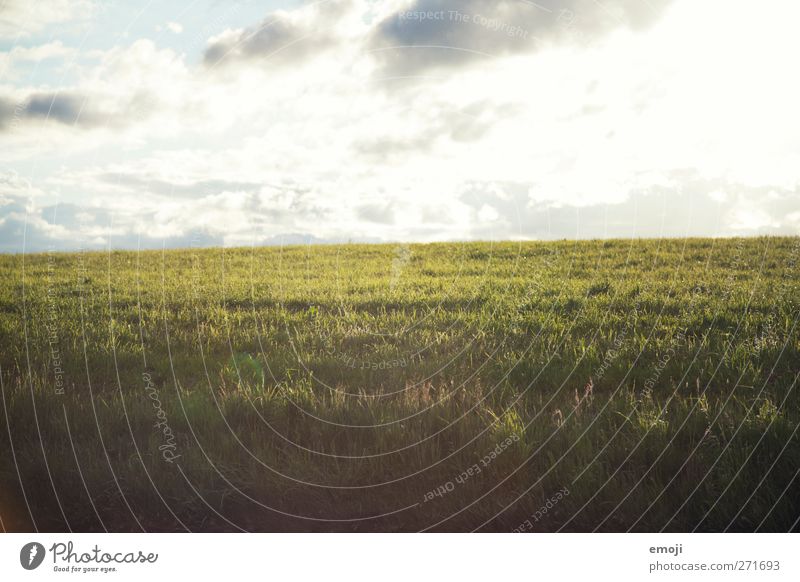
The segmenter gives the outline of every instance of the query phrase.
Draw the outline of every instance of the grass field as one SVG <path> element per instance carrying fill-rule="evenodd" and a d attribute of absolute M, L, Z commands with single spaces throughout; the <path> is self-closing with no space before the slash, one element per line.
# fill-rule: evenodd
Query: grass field
<path fill-rule="evenodd" d="M 782 531 L 797 530 L 800 516 L 800 424 L 799 238 L 761 238 L 409 245 L 365 245 L 22 255 L 0 256 L 0 333 L 2 377 L 0 512 L 4 529 L 149 531 L 216 530 L 301 531 Z"/>

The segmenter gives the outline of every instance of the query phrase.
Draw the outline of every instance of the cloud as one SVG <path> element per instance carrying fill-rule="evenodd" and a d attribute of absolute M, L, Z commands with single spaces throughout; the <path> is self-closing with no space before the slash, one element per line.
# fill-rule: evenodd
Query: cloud
<path fill-rule="evenodd" d="M 26 117 L 51 120 L 69 124 L 86 123 L 96 123 L 97 119 L 94 115 L 84 116 L 82 120 L 81 115 L 87 100 L 86 96 L 68 93 L 37 93 L 28 97 L 24 110 Z"/>
<path fill-rule="evenodd" d="M 452 68 L 509 55 L 533 52 L 552 43 L 569 42 L 585 45 L 617 28 L 640 29 L 651 24 L 672 0 L 602 0 L 541 0 L 534 2 L 515 0 L 413 0 L 384 19 L 377 27 L 369 41 L 385 75 L 416 75 L 435 68 Z"/>
<path fill-rule="evenodd" d="M 20 100 L 0 96 L 0 128 L 14 127 L 20 123 L 32 120 L 47 120 L 67 124 L 84 124 L 91 125 L 98 122 L 97 116 L 88 112 L 82 116 L 86 102 L 86 97 L 79 94 L 67 92 L 62 93 L 54 92 L 52 93 L 34 93 Z"/>
<path fill-rule="evenodd" d="M 338 43 L 337 26 L 346 14 L 350 13 L 357 3 L 352 0 L 331 0 L 324 2 L 317 2 L 303 8 L 290 11 L 275 11 L 254 27 L 234 30 L 228 30 L 210 40 L 204 54 L 205 64 L 216 66 L 251 61 L 267 62 L 275 66 L 298 63 L 324 52 Z"/>
<path fill-rule="evenodd" d="M 181 23 L 175 22 L 170 21 L 163 25 L 160 24 L 155 26 L 156 32 L 161 32 L 168 31 L 172 33 L 177 35 L 182 33 L 184 29 L 183 25 Z"/>
<path fill-rule="evenodd" d="M 18 99 L 0 96 L 0 129 L 14 129 L 33 123 L 56 123 L 75 129 L 116 128 L 140 121 L 148 115 L 148 96 L 135 92 L 128 100 L 120 101 L 101 94 L 91 95 L 72 90 L 50 92 L 35 92 Z"/>
<path fill-rule="evenodd" d="M 641 237 L 649 238 L 698 236 L 799 235 L 800 227 L 796 218 L 800 208 L 800 188 L 786 189 L 765 186 L 755 190 L 747 185 L 703 177 L 693 170 L 675 170 L 669 174 L 669 182 L 632 191 L 621 200 L 607 203 L 570 204 L 551 200 L 537 200 L 530 197 L 530 185 L 513 183 L 477 183 L 469 185 L 461 195 L 460 200 L 470 208 L 477 219 L 471 222 L 471 238 L 504 238 L 531 239 L 588 239 Z M 726 197 L 720 197 L 719 192 L 725 190 Z"/>
<path fill-rule="evenodd" d="M 24 110 L 24 105 L 19 103 L 14 100 L 7 97 L 0 96 L 0 131 L 10 126 L 14 126 L 19 118 L 20 113 Z"/>
<path fill-rule="evenodd" d="M 36 198 L 43 194 L 41 190 L 33 186 L 30 181 L 20 176 L 15 171 L 8 171 L 6 172 L 0 172 L 0 210 L 13 201 Z"/>
<path fill-rule="evenodd" d="M 63 249 L 78 245 L 183 244 L 196 233 L 220 244 L 249 244 L 293 233 L 301 240 L 461 240 L 468 239 L 796 232 L 800 217 L 797 194 L 800 183 L 800 118 L 794 114 L 800 95 L 800 81 L 785 70 L 800 46 L 787 1 L 781 18 L 741 2 L 676 0 L 674 4 L 615 0 L 523 1 L 354 0 L 302 4 L 300 8 L 275 12 L 253 26 L 216 35 L 201 55 L 181 50 L 182 40 L 208 38 L 187 20 L 182 38 L 137 39 L 103 50 L 64 47 L 56 42 L 7 52 L 22 69 L 53 55 L 77 59 L 69 66 L 48 62 L 36 76 L 25 75 L 0 84 L 1 165 L 30 173 L 30 183 L 18 177 L 0 181 L 5 242 L 15 246 L 27 213 L 28 236 Z M 398 25 L 399 9 L 447 11 L 447 19 L 407 17 Z M 389 50 L 400 42 L 417 48 Z M 465 51 L 426 48 L 448 45 Z M 161 13 L 152 22 L 169 22 Z"/>
<path fill-rule="evenodd" d="M 390 224 L 394 222 L 394 217 L 395 209 L 391 203 L 385 204 L 368 204 L 357 207 L 356 212 L 356 216 L 361 220 L 374 223 L 383 224 Z"/>
<path fill-rule="evenodd" d="M 113 200 L 100 201 L 96 200 L 80 205 L 71 202 L 41 203 L 25 181 L 10 175 L 0 175 L 0 252 L 39 252 L 49 250 L 77 250 L 81 249 L 186 247 L 306 244 L 332 242 L 344 242 L 344 238 L 325 238 L 316 233 L 294 231 L 298 217 L 312 217 L 316 212 L 300 203 L 298 214 L 289 216 L 269 201 L 272 195 L 262 192 L 224 191 L 189 200 L 177 200 L 166 197 L 143 197 L 138 204 L 132 206 L 125 203 L 115 205 Z"/>
<path fill-rule="evenodd" d="M 103 166 L 79 172 L 66 168 L 42 184 L 43 190 L 14 173 L 0 174 L 0 249 L 19 253 L 24 241 L 26 250 L 93 248 L 138 248 L 181 245 L 199 232 L 202 239 L 218 245 L 280 244 L 281 240 L 344 241 L 340 225 L 344 223 L 341 206 L 326 200 L 325 194 L 293 182 L 271 184 L 228 179 L 238 172 L 229 168 L 224 158 L 215 166 L 196 167 L 191 174 L 185 158 L 180 171 L 169 173 L 176 159 L 162 160 L 157 156 L 146 164 L 139 161 L 112 167 Z M 61 192 L 80 191 L 80 202 Z M 196 161 L 201 164 L 205 158 L 199 156 Z"/>
<path fill-rule="evenodd" d="M 44 30 L 51 25 L 84 20 L 95 11 L 95 3 L 89 0 L 54 0 L 40 1 L 18 0 L 4 0 L 0 5 L 0 38 L 11 38 L 26 37 Z"/>
<path fill-rule="evenodd" d="M 256 186 L 245 190 L 221 190 L 189 196 L 155 194 L 129 180 L 120 180 L 120 190 L 109 196 L 88 196 L 84 204 L 69 202 L 42 203 L 46 196 L 42 191 L 13 173 L 0 175 L 0 252 L 113 248 L 151 248 L 225 245 L 234 246 L 362 241 L 531 240 L 615 238 L 800 234 L 800 187 L 792 189 L 766 186 L 756 189 L 740 183 L 702 177 L 696 170 L 673 170 L 662 183 L 630 191 L 621 201 L 578 204 L 531 197 L 531 183 L 473 182 L 465 185 L 455 199 L 444 201 L 435 197 L 405 198 L 390 194 L 347 206 L 330 202 L 326 192 L 314 191 L 293 184 Z M 222 189 L 223 181 L 207 181 Z"/>
<path fill-rule="evenodd" d="M 0 130 L 19 130 L 16 136 L 23 140 L 31 138 L 39 141 L 42 146 L 59 144 L 59 135 L 52 131 L 53 126 L 61 126 L 61 136 L 82 130 L 107 129 L 115 132 L 108 136 L 117 146 L 125 135 L 120 130 L 142 131 L 151 135 L 172 130 L 184 124 L 187 117 L 205 113 L 202 108 L 197 107 L 197 99 L 204 85 L 200 79 L 190 74 L 182 56 L 169 49 L 158 49 L 152 41 L 143 38 L 126 47 L 115 47 L 106 51 L 95 51 L 91 62 L 77 69 L 78 79 L 73 86 L 63 86 L 57 89 L 30 87 L 0 87 Z M 44 126 L 49 130 L 48 140 L 42 140 L 36 133 Z M 52 47 L 47 51 L 40 47 L 35 51 L 41 57 L 60 47 Z M 155 118 L 158 122 L 148 127 L 146 122 Z"/>
<path fill-rule="evenodd" d="M 224 191 L 245 191 L 258 189 L 261 185 L 255 182 L 233 181 L 221 179 L 208 179 L 188 180 L 177 182 L 168 180 L 158 176 L 137 173 L 108 171 L 93 175 L 89 178 L 93 180 L 101 187 L 105 184 L 110 188 L 160 195 L 192 198 L 200 194 Z"/>
<path fill-rule="evenodd" d="M 511 103 L 495 102 L 489 99 L 480 99 L 455 108 L 452 103 L 442 102 L 433 102 L 425 106 L 425 115 L 411 114 L 406 110 L 409 122 L 396 129 L 387 124 L 373 131 L 367 136 L 355 138 L 353 145 L 354 154 L 377 160 L 384 160 L 410 154 L 424 154 L 431 151 L 437 143 L 445 140 L 455 143 L 468 143 L 480 141 L 495 127 L 506 119 L 513 118 L 519 110 L 518 105 Z"/>
<path fill-rule="evenodd" d="M 15 70 L 19 64 L 29 74 L 30 63 L 40 63 L 53 59 L 64 59 L 68 57 L 72 57 L 78 53 L 76 49 L 66 46 L 60 41 L 56 40 L 45 44 L 28 47 L 18 45 L 5 52 L 0 52 L 0 75 L 8 82 L 19 77 L 22 71 Z"/>

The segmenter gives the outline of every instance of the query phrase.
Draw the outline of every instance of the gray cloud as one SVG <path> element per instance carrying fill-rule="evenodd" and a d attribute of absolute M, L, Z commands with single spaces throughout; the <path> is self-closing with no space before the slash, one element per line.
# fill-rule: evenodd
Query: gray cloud
<path fill-rule="evenodd" d="M 512 103 L 496 103 L 489 100 L 481 100 L 459 108 L 454 108 L 451 104 L 441 103 L 430 108 L 421 129 L 409 135 L 380 135 L 378 127 L 373 137 L 356 141 L 353 145 L 354 153 L 383 161 L 393 156 L 409 153 L 424 153 L 430 151 L 437 140 L 446 139 L 455 142 L 466 143 L 478 141 L 490 132 L 492 128 L 506 120 L 512 119 L 521 107 Z M 404 112 L 398 112 L 397 117 L 405 115 L 416 118 L 417 114 L 410 109 Z"/>
<path fill-rule="evenodd" d="M 394 223 L 395 210 L 394 205 L 390 203 L 384 204 L 368 204 L 360 206 L 356 209 L 356 214 L 359 219 L 374 223 L 385 224 L 390 224 Z"/>
<path fill-rule="evenodd" d="M 519 237 L 539 239 L 593 239 L 643 237 L 647 238 L 697 236 L 796 235 L 800 233 L 800 187 L 792 190 L 768 187 L 755 188 L 727 181 L 700 178 L 692 170 L 674 171 L 673 176 L 682 186 L 678 188 L 658 186 L 634 192 L 622 203 L 594 204 L 579 207 L 555 202 L 531 203 L 527 184 L 510 183 L 502 184 L 502 195 L 498 195 L 496 185 L 474 184 L 463 193 L 461 200 L 477 212 L 487 204 L 500 216 L 490 224 L 474 224 L 471 233 L 472 238 L 500 238 Z M 753 207 L 764 212 L 769 224 L 751 228 L 736 225 L 738 217 Z M 725 192 L 725 199 L 714 199 L 714 192 Z"/>
<path fill-rule="evenodd" d="M 9 126 L 13 125 L 15 121 L 23 107 L 10 99 L 0 96 L 0 129 L 4 129 Z"/>
<path fill-rule="evenodd" d="M 13 213 L 0 219 L 0 253 L 29 253 L 51 251 L 102 250 L 107 248 L 118 249 L 159 249 L 165 246 L 169 248 L 207 247 L 223 245 L 223 237 L 203 231 L 194 231 L 182 235 L 162 238 L 150 236 L 146 233 L 140 233 L 129 231 L 105 237 L 87 236 L 83 228 L 108 225 L 110 214 L 106 211 L 94 209 L 90 214 L 92 218 L 90 223 L 77 218 L 82 209 L 76 206 L 67 204 L 44 208 L 27 218 L 21 203 L 0 207 L 3 213 Z M 56 234 L 48 225 L 63 226 L 67 234 Z"/>
<path fill-rule="evenodd" d="M 95 115 L 88 110 L 84 116 L 84 111 L 87 101 L 87 97 L 79 94 L 64 92 L 59 93 L 36 93 L 29 96 L 26 103 L 24 111 L 25 115 L 30 118 L 45 119 L 51 120 L 66 124 L 95 124 L 97 120 Z"/>
<path fill-rule="evenodd" d="M 38 92 L 30 94 L 20 100 L 14 100 L 8 97 L 0 96 L 0 130 L 12 129 L 18 125 L 33 122 L 51 122 L 83 129 L 99 127 L 117 127 L 132 123 L 146 117 L 155 110 L 155 101 L 141 93 L 136 93 L 126 102 L 121 104 L 120 110 L 106 111 L 96 106 L 91 98 L 86 94 L 70 91 L 60 91 L 58 92 Z"/>
<path fill-rule="evenodd" d="M 287 12 L 276 12 L 271 14 L 256 26 L 222 36 L 206 48 L 203 61 L 208 65 L 215 66 L 226 65 L 242 61 L 256 61 L 261 60 L 277 66 L 300 62 L 335 45 L 337 41 L 335 36 L 331 33 L 332 26 L 352 5 L 351 0 L 333 0 L 315 5 L 310 18 L 303 20 L 292 18 Z"/>
<path fill-rule="evenodd" d="M 579 207 L 555 202 L 531 203 L 528 183 L 471 184 L 461 196 L 460 201 L 473 211 L 473 218 L 457 240 L 528 238 L 544 240 L 562 239 L 649 238 L 690 236 L 795 235 L 800 234 L 800 189 L 755 188 L 722 180 L 704 179 L 692 171 L 681 171 L 672 173 L 680 188 L 657 186 L 631 193 L 625 201 L 611 204 L 594 204 Z M 255 193 L 247 197 L 244 209 L 249 217 L 247 222 L 225 225 L 195 223 L 191 218 L 196 210 L 215 211 L 206 199 L 186 203 L 186 219 L 175 217 L 180 223 L 168 237 L 152 234 L 167 225 L 157 208 L 141 211 L 134 216 L 99 207 L 87 208 L 68 203 L 35 208 L 26 203 L 24 197 L 1 198 L 5 190 L 0 190 L 0 252 L 120 248 L 137 249 L 221 246 L 225 244 L 252 245 L 324 244 L 350 241 L 355 224 L 340 217 L 337 225 L 330 224 L 335 218 L 318 205 L 302 196 L 287 210 L 276 209 L 267 198 Z M 357 219 L 367 223 L 390 225 L 395 221 L 396 201 L 387 201 L 359 205 L 353 210 Z M 448 213 L 432 209 L 405 234 L 411 239 L 440 238 Z M 320 224 L 337 227 L 327 236 L 321 237 L 318 232 L 305 232 L 294 225 L 296 218 L 316 217 Z M 737 221 L 753 209 L 764 215 L 766 221 L 756 226 L 737 226 Z M 481 220 L 480 215 L 488 206 L 496 218 Z M 386 242 L 374 238 L 356 237 L 354 242 Z M 219 212 L 225 212 L 225 200 L 220 200 Z M 20 184 L 12 181 L 9 187 L 19 188 Z"/>
<path fill-rule="evenodd" d="M 129 189 L 124 196 L 134 196 L 143 192 L 143 188 L 163 189 L 155 201 L 151 199 L 134 212 L 128 208 L 116 209 L 106 204 L 83 206 L 68 202 L 43 206 L 36 203 L 44 194 L 16 174 L 0 172 L 0 252 L 37 252 L 51 250 L 101 249 L 176 248 L 193 246 L 318 244 L 347 241 L 350 236 L 345 227 L 340 238 L 319 238 L 319 233 L 303 232 L 301 223 L 314 224 L 331 222 L 330 209 L 307 187 L 292 183 L 281 185 L 258 184 L 246 190 L 232 191 L 224 188 L 233 184 L 222 180 L 197 181 L 190 185 L 172 185 L 167 182 L 144 178 L 140 183 L 126 174 L 101 174 L 100 182 L 109 177 Z M 178 191 L 181 200 L 179 208 L 172 204 L 159 204 L 158 200 L 174 202 Z"/>
<path fill-rule="evenodd" d="M 482 59 L 511 54 L 530 52 L 554 42 L 588 43 L 616 28 L 640 29 L 652 23 L 672 0 L 540 0 L 535 3 L 521 0 L 416 0 L 409 8 L 391 15 L 378 25 L 369 43 L 385 74 L 402 76 L 418 74 L 433 68 L 456 67 Z"/>
<path fill-rule="evenodd" d="M 142 230 L 126 225 L 119 225 L 121 217 L 104 208 L 86 208 L 67 203 L 26 210 L 26 205 L 22 199 L 15 199 L 0 206 L 0 253 L 30 253 L 34 252 L 117 249 L 205 248 L 223 246 L 226 234 L 204 227 L 188 228 L 180 234 L 159 237 L 151 234 L 147 229 Z M 243 245 L 271 246 L 342 243 L 349 239 L 345 236 L 338 238 L 320 238 L 309 233 L 287 231 L 272 235 L 267 231 L 275 232 L 275 227 L 271 228 L 262 220 L 254 220 L 247 231 L 240 238 Z M 155 212 L 143 212 L 138 218 L 145 223 L 155 223 Z M 257 210 L 257 205 L 251 204 L 253 211 Z"/>
<path fill-rule="evenodd" d="M 216 193 L 226 191 L 255 191 L 264 184 L 254 182 L 215 180 L 201 180 L 184 183 L 178 183 L 142 174 L 135 174 L 128 172 L 106 172 L 96 176 L 97 181 L 111 185 L 130 188 L 134 191 L 170 196 L 195 197 L 210 193 Z"/>
<path fill-rule="evenodd" d="M 99 93 L 93 94 L 70 90 L 60 91 L 40 91 L 27 94 L 21 98 L 13 99 L 7 96 L 0 95 L 0 130 L 8 130 L 27 123 L 54 123 L 79 129 L 108 128 L 120 128 L 136 124 L 158 112 L 162 106 L 159 96 L 147 91 L 132 91 L 125 99 L 113 98 Z"/>

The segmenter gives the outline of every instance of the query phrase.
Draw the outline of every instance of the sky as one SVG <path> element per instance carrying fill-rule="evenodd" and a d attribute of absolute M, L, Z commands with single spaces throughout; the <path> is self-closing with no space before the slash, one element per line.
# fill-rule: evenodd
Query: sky
<path fill-rule="evenodd" d="M 800 234 L 800 78 L 797 74 L 799 4 L 793 0 L 465 0 L 184 1 L 0 0 L 0 252 L 348 242 L 411 242 Z"/>

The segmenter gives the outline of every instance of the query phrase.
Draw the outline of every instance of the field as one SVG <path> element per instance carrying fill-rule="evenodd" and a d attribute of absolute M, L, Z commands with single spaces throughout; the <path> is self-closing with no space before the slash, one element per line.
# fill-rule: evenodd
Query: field
<path fill-rule="evenodd" d="M 313 246 L 0 256 L 0 328 L 2 395 L 0 418 L 0 517 L 3 529 L 53 531 L 796 531 L 800 517 L 800 424 L 799 238 L 644 240 Z"/>

